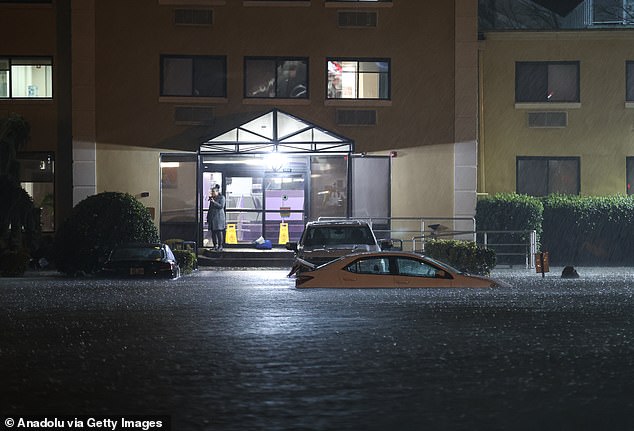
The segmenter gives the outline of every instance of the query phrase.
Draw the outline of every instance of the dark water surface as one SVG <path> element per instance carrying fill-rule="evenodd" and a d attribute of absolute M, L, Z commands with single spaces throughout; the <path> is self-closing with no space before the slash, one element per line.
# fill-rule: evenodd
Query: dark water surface
<path fill-rule="evenodd" d="M 579 430 L 634 430 L 634 268 L 579 269 L 581 280 L 560 280 L 555 270 L 545 279 L 525 270 L 498 270 L 495 275 L 515 285 L 512 289 L 482 290 L 296 290 L 281 270 L 205 271 L 173 281 L 64 280 L 55 276 L 0 280 L 0 414 L 94 415 L 99 414 L 171 414 L 173 430 Z"/>

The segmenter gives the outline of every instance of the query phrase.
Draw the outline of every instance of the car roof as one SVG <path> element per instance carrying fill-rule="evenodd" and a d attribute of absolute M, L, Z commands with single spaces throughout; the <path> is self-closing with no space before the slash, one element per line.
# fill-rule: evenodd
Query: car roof
<path fill-rule="evenodd" d="M 124 243 L 116 246 L 116 248 L 152 248 L 161 247 L 164 245 L 161 243 Z"/>
<path fill-rule="evenodd" d="M 360 220 L 351 220 L 345 219 L 347 220 L 328 220 L 326 221 L 322 220 L 312 221 L 307 223 L 305 227 L 314 226 L 343 226 L 347 225 L 356 226 L 369 226 L 368 222 Z"/>

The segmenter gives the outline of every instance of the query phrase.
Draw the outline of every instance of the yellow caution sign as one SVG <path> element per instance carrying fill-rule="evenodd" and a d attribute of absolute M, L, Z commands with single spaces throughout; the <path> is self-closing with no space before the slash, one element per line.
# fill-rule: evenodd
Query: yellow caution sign
<path fill-rule="evenodd" d="M 227 224 L 226 233 L 225 243 L 228 244 L 237 244 L 236 224 Z"/>
<path fill-rule="evenodd" d="M 278 243 L 281 244 L 285 244 L 289 242 L 289 236 L 288 223 L 282 222 L 280 224 L 279 239 Z"/>

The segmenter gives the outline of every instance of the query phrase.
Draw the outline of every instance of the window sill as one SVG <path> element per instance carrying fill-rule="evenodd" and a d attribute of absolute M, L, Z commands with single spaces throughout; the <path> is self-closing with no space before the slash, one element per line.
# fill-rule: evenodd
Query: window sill
<path fill-rule="evenodd" d="M 226 5 L 226 0 L 158 0 L 158 5 L 166 5 L 201 6 L 219 6 Z"/>
<path fill-rule="evenodd" d="M 325 8 L 390 8 L 393 6 L 393 2 L 374 2 L 362 1 L 358 2 L 342 1 L 339 2 L 335 1 L 325 1 Z"/>
<path fill-rule="evenodd" d="M 634 108 L 634 101 L 626 101 L 625 104 L 625 108 L 630 109 L 630 108 Z"/>
<path fill-rule="evenodd" d="M 197 104 L 228 104 L 228 98 L 218 97 L 187 97 L 165 96 L 159 96 L 159 103 Z"/>
<path fill-rule="evenodd" d="M 515 103 L 515 109 L 528 109 L 532 110 L 535 109 L 539 110 L 550 109 L 581 109 L 581 102 L 543 102 L 541 103 Z"/>
<path fill-rule="evenodd" d="M 242 103 L 245 105 L 274 105 L 297 106 L 305 106 L 310 105 L 310 99 L 289 99 L 267 98 L 243 98 Z"/>
<path fill-rule="evenodd" d="M 311 7 L 311 1 L 274 1 L 276 0 L 267 1 L 243 0 L 243 6 L 252 7 Z"/>
<path fill-rule="evenodd" d="M 4 104 L 8 105 L 15 104 L 44 104 L 42 105 L 54 104 L 54 99 L 50 98 L 45 98 L 47 99 L 41 98 L 0 98 L 0 104 L 4 105 Z"/>
<path fill-rule="evenodd" d="M 346 107 L 388 107 L 392 106 L 392 101 L 390 100 L 360 99 L 328 99 L 324 101 L 324 106 Z"/>

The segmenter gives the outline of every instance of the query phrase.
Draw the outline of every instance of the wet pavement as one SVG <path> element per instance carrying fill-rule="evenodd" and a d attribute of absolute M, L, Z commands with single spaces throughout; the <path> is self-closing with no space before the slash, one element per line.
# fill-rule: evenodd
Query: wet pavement
<path fill-rule="evenodd" d="M 494 275 L 513 284 L 513 289 L 453 290 L 295 290 L 284 270 L 206 270 L 172 281 L 69 280 L 54 276 L 31 276 L 19 279 L 0 279 L 0 415 L 52 414 L 58 415 L 153 414 L 172 415 L 172 430 L 630 430 L 634 429 L 634 268 L 578 268 L 582 278 L 562 281 L 558 276 L 562 269 L 555 269 L 544 279 L 530 271 L 499 269 Z"/>

